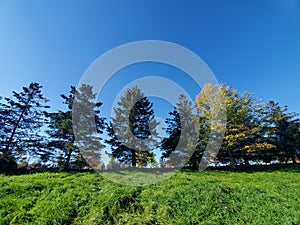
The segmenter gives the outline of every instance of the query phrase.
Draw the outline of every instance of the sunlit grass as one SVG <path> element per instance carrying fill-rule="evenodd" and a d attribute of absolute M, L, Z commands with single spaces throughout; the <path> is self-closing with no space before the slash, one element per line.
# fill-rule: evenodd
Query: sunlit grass
<path fill-rule="evenodd" d="M 193 172 L 189 171 L 179 172 L 169 178 L 148 186 L 127 186 L 110 181 L 96 173 L 89 172 L 81 173 L 72 172 L 50 173 L 50 172 L 16 176 L 0 176 L 0 224 L 132 224 L 300 224 L 300 169 L 297 167 L 292 170 L 265 172 L 243 172 L 215 171 Z M 139 178 L 141 174 L 134 175 Z"/>
<path fill-rule="evenodd" d="M 171 177 L 176 174 L 179 170 L 171 169 L 167 170 L 151 169 L 141 169 L 129 170 L 123 169 L 125 170 L 107 171 L 102 171 L 101 170 L 100 175 L 107 179 L 120 184 L 132 186 L 140 186 L 154 184 L 158 183 Z"/>

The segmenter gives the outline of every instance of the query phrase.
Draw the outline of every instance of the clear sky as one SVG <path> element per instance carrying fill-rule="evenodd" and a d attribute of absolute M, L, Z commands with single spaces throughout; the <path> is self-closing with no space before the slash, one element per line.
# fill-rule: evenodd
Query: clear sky
<path fill-rule="evenodd" d="M 225 83 L 242 92 L 247 91 L 264 100 L 276 100 L 282 105 L 288 104 L 290 111 L 300 112 L 299 100 L 300 96 L 299 86 L 300 82 L 300 0 L 226 0 L 169 1 L 153 0 L 149 1 L 141 0 L 116 1 L 112 0 L 102 1 L 62 1 L 58 0 L 46 1 L 37 1 L 0 0 L 0 96 L 9 96 L 12 90 L 19 90 L 33 81 L 38 82 L 44 86 L 43 90 L 47 98 L 51 100 L 49 104 L 55 109 L 61 107 L 59 94 L 68 92 L 70 84 L 76 86 L 87 67 L 98 57 L 107 51 L 119 45 L 134 41 L 151 39 L 174 42 L 190 49 L 200 56 L 212 70 L 220 83 Z M 112 80 L 108 87 L 108 95 L 113 96 L 114 92 L 120 88 L 123 80 L 120 78 Z M 146 67 L 132 69 L 140 75 L 147 72 Z M 200 91 L 187 86 L 193 90 L 192 94 L 196 95 Z M 164 74 L 165 69 L 158 66 L 157 70 Z"/>

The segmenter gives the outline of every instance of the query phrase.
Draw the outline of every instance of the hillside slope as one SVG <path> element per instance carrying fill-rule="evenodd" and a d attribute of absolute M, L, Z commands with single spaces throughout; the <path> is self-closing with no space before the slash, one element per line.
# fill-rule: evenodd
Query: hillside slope
<path fill-rule="evenodd" d="M 64 172 L 54 173 L 50 172 L 16 176 L 0 176 L 0 224 L 132 224 L 273 224 L 300 224 L 300 168 L 295 166 L 293 170 L 285 171 L 261 172 L 232 172 L 228 171 L 180 172 L 169 179 L 149 186 L 136 187 L 124 186 L 108 181 L 97 174 L 89 172 L 81 173 L 72 172 L 68 173 Z"/>

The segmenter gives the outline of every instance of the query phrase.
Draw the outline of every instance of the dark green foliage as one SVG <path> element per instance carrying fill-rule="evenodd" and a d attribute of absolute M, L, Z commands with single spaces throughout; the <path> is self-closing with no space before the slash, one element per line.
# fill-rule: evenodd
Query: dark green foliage
<path fill-rule="evenodd" d="M 197 118 L 195 114 L 192 102 L 190 102 L 184 94 L 180 94 L 178 102 L 175 106 L 173 111 L 169 113 L 171 117 L 166 119 L 167 129 L 166 128 L 167 137 L 163 139 L 161 146 L 162 150 L 162 160 L 166 160 L 164 161 L 171 166 L 176 167 L 181 167 L 187 165 L 187 161 L 193 167 L 197 167 L 201 159 L 201 154 L 196 149 L 197 142 L 198 138 L 198 133 L 196 132 L 199 128 Z M 192 156 L 192 158 L 189 162 L 189 160 Z"/>
<path fill-rule="evenodd" d="M 50 148 L 61 151 L 57 160 L 58 166 L 62 166 L 66 170 L 70 168 L 72 163 L 74 168 L 81 168 L 86 165 L 85 160 L 88 159 L 90 153 L 98 152 L 103 145 L 100 144 L 100 135 L 103 131 L 104 127 L 104 119 L 99 117 L 100 112 L 99 107 L 103 104 L 99 102 L 95 102 L 96 96 L 92 90 L 92 86 L 88 85 L 82 85 L 77 92 L 74 86 L 71 86 L 70 94 L 67 96 L 62 94 L 61 96 L 64 100 L 64 104 L 66 104 L 69 110 L 63 111 L 59 110 L 58 112 L 48 114 L 50 121 L 48 133 L 51 138 L 49 145 Z M 75 138 L 72 119 L 75 115 L 78 120 L 76 123 L 76 128 L 77 136 L 75 141 Z M 87 123 L 86 121 L 78 121 L 88 118 L 86 117 L 93 119 L 94 124 Z M 83 152 L 87 158 L 83 159 L 81 155 Z M 80 155 L 79 150 L 82 150 Z M 77 107 L 73 108 L 75 104 Z M 85 111 L 81 111 L 82 108 Z"/>
<path fill-rule="evenodd" d="M 277 160 L 281 163 L 291 161 L 296 164 L 297 152 L 300 148 L 300 122 L 298 118 L 297 119 L 298 114 L 294 113 L 288 113 L 287 110 L 288 110 L 287 106 L 282 107 L 277 103 L 273 101 L 269 101 L 265 107 L 264 114 L 264 118 L 263 122 L 266 133 L 266 138 L 276 147 L 270 151 L 262 153 L 262 158 L 264 158 L 264 161 L 269 162 L 272 160 Z"/>
<path fill-rule="evenodd" d="M 154 112 L 152 108 L 152 104 L 137 86 L 126 90 L 124 95 L 120 99 L 117 106 L 114 109 L 115 114 L 114 118 L 111 118 L 111 122 L 107 129 L 109 137 L 109 139 L 105 142 L 110 145 L 112 150 L 111 156 L 121 163 L 130 163 L 133 167 L 137 166 L 141 167 L 145 166 L 150 162 L 154 160 L 154 156 L 153 151 L 157 144 L 157 136 L 156 127 L 158 123 L 154 120 Z"/>
<path fill-rule="evenodd" d="M 2 153 L 0 156 L 0 172 L 5 172 L 12 171 L 12 172 L 17 169 L 17 164 L 16 160 L 13 155 L 9 154 L 6 154 L 5 157 Z"/>
<path fill-rule="evenodd" d="M 41 91 L 42 86 L 37 83 L 32 83 L 27 87 L 23 87 L 23 91 L 18 93 L 18 92 L 13 91 L 13 96 L 10 98 L 5 98 L 5 103 L 1 103 L 1 137 L 0 141 L 1 143 L 0 150 L 1 158 L 6 162 L 12 162 L 14 158 L 17 159 L 29 154 L 44 161 L 47 160 L 46 138 L 42 135 L 41 130 L 46 121 L 45 114 L 45 109 L 50 107 L 44 105 L 47 101 L 44 97 Z"/>
<path fill-rule="evenodd" d="M 74 142 L 75 140 L 72 123 L 72 109 L 73 99 L 75 98 L 75 94 L 76 90 L 74 86 L 71 86 L 70 94 L 67 96 L 62 94 L 61 96 L 64 100 L 64 104 L 66 104 L 68 108 L 67 112 L 59 110 L 58 112 L 49 113 L 48 116 L 50 120 L 49 124 L 49 128 L 47 132 L 50 137 L 50 140 L 48 145 L 55 153 L 55 150 L 59 150 L 57 161 L 58 166 L 65 169 L 69 169 L 72 158 L 72 154 L 79 153 L 78 149 Z"/>
<path fill-rule="evenodd" d="M 166 129 L 166 134 L 167 132 L 168 137 L 164 138 L 161 145 L 163 153 L 162 154 L 162 161 L 164 158 L 168 158 L 171 153 L 175 150 L 179 142 L 180 137 L 181 133 L 181 128 L 180 117 L 175 108 L 172 112 L 168 112 L 171 117 L 166 119 L 166 124 L 168 125 Z"/>
<path fill-rule="evenodd" d="M 300 121 L 297 114 L 288 112 L 287 106 L 282 107 L 277 103 L 271 101 L 265 104 L 255 99 L 248 93 L 241 94 L 232 88 L 224 85 L 218 86 L 206 85 L 196 98 L 196 105 L 197 113 L 194 113 L 192 103 L 183 95 L 179 95 L 179 102 L 166 120 L 167 126 L 167 135 L 158 147 L 159 140 L 156 129 L 157 123 L 154 118 L 154 113 L 151 102 L 144 95 L 138 87 L 134 87 L 125 91 L 114 111 L 115 114 L 108 126 L 99 115 L 102 102 L 96 102 L 96 96 L 91 85 L 83 85 L 77 90 L 72 85 L 69 95 L 61 95 L 68 110 L 47 113 L 46 100 L 41 91 L 42 86 L 37 83 L 32 83 L 20 92 L 13 92 L 12 98 L 0 98 L 0 171 L 16 170 L 17 166 L 26 170 L 30 161 L 40 166 L 53 164 L 65 169 L 74 168 L 79 169 L 89 165 L 95 169 L 104 169 L 100 151 L 104 147 L 100 136 L 106 127 L 109 138 L 105 141 L 112 150 L 107 152 L 111 158 L 110 163 L 110 168 L 119 168 L 129 166 L 147 167 L 156 165 L 154 150 L 161 146 L 164 165 L 175 167 L 187 166 L 196 169 L 204 168 L 208 165 L 229 165 L 233 168 L 240 165 L 279 163 L 298 163 L 300 155 Z M 208 143 L 219 143 L 223 143 L 218 153 L 209 152 Z M 218 115 L 226 115 L 226 120 L 214 120 L 213 115 L 216 111 Z M 46 135 L 43 128 L 49 121 L 49 128 Z M 225 109 L 221 110 L 216 106 L 224 104 Z M 223 97 L 221 102 L 218 96 Z M 224 128 L 226 123 L 226 132 Z"/>

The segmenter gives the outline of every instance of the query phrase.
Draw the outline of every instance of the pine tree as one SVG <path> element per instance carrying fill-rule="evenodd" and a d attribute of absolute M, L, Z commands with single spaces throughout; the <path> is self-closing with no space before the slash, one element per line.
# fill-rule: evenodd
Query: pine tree
<path fill-rule="evenodd" d="M 93 88 L 91 85 L 83 84 L 76 92 L 72 110 L 72 118 L 73 126 L 75 134 L 76 144 L 79 148 L 81 153 L 81 157 L 77 156 L 77 164 L 79 164 L 80 159 L 84 159 L 88 165 L 96 169 L 102 164 L 101 159 L 101 149 L 104 148 L 104 143 L 102 143 L 102 139 L 101 135 L 106 126 L 105 122 L 105 118 L 100 117 L 100 108 L 102 105 L 102 103 L 96 101 L 97 94 L 93 92 Z"/>
<path fill-rule="evenodd" d="M 187 163 L 194 166 L 197 160 L 199 160 L 198 155 L 196 155 L 196 148 L 198 137 L 198 129 L 197 118 L 195 114 L 192 102 L 188 100 L 184 94 L 179 94 L 179 100 L 175 107 L 173 111 L 169 113 L 171 117 L 166 119 L 166 123 L 168 126 L 166 130 L 168 137 L 164 138 L 161 145 L 162 151 L 163 151 L 162 158 L 167 161 L 167 163 L 174 167 L 181 167 L 187 165 Z M 191 156 L 193 158 L 190 160 Z"/>
<path fill-rule="evenodd" d="M 41 91 L 42 86 L 37 83 L 32 83 L 27 87 L 23 87 L 23 91 L 18 93 L 18 92 L 13 91 L 13 97 L 9 98 L 5 98 L 5 103 L 2 103 L 1 108 L 2 114 L 1 141 L 1 153 L 3 159 L 15 158 L 18 159 L 25 155 L 29 155 L 41 159 L 46 160 L 48 154 L 45 143 L 45 138 L 42 134 L 41 129 L 46 123 L 45 113 L 45 109 L 50 108 L 44 104 L 49 100 L 46 100 Z"/>
<path fill-rule="evenodd" d="M 63 153 L 63 156 L 60 152 L 60 159 L 59 157 L 60 165 L 63 161 L 65 171 L 69 168 L 74 161 L 77 165 L 85 165 L 85 163 L 79 161 L 84 159 L 80 155 L 80 149 L 86 161 L 88 161 L 90 157 L 99 157 L 99 154 L 93 154 L 98 153 L 103 146 L 100 142 L 100 135 L 103 131 L 104 127 L 104 119 L 99 117 L 100 112 L 99 107 L 103 104 L 100 102 L 95 102 L 96 95 L 92 91 L 92 86 L 88 85 L 83 85 L 77 90 L 73 85 L 68 96 L 63 94 L 61 96 L 68 108 L 65 112 L 60 110 L 57 112 L 48 114 L 50 121 L 48 132 L 51 138 L 49 145 L 52 149 L 56 149 Z M 88 120 L 87 117 L 94 120 L 94 124 L 88 123 L 79 120 Z M 76 139 L 75 137 L 73 119 L 74 115 L 76 118 L 75 126 L 77 134 Z M 74 106 L 75 100 L 76 102 L 75 107 Z"/>
<path fill-rule="evenodd" d="M 110 145 L 112 151 L 111 152 L 112 157 L 118 160 L 120 164 L 125 163 L 130 163 L 133 168 L 137 166 L 141 167 L 146 166 L 149 162 L 154 160 L 153 150 L 157 145 L 157 137 L 158 135 L 155 128 L 158 124 L 154 119 L 154 112 L 152 107 L 152 103 L 148 100 L 137 86 L 126 90 L 124 94 L 120 99 L 117 107 L 114 108 L 115 117 L 111 118 L 111 122 L 107 128 L 109 139 L 105 142 Z"/>
<path fill-rule="evenodd" d="M 4 155 L 4 151 L 7 138 L 7 134 L 5 132 L 6 123 L 6 119 L 9 115 L 8 116 L 8 111 L 6 105 L 1 102 L 0 103 L 0 171 L 7 171 L 12 170 L 17 168 L 17 163 L 15 158 L 13 154 L 8 152 Z"/>
<path fill-rule="evenodd" d="M 0 142 L 1 154 L 2 152 L 2 147 L 4 144 L 3 140 L 4 142 L 6 135 L 4 130 L 5 124 L 5 119 L 8 115 L 7 114 L 7 110 L 5 109 L 6 107 L 4 103 L 3 105 L 2 101 L 1 103 L 2 97 L 0 97 Z"/>
<path fill-rule="evenodd" d="M 57 166 L 66 170 L 69 169 L 71 160 L 73 154 L 78 154 L 79 152 L 78 148 L 75 144 L 75 139 L 73 131 L 72 122 L 71 111 L 69 110 L 64 112 L 60 110 L 57 112 L 49 113 L 48 116 L 50 120 L 49 124 L 49 128 L 47 131 L 50 137 L 50 140 L 48 145 L 49 149 L 53 149 L 53 151 L 57 155 Z"/>
<path fill-rule="evenodd" d="M 263 112 L 264 114 L 264 125 L 266 136 L 275 147 L 270 151 L 266 152 L 262 155 L 262 159 L 267 163 L 269 163 L 273 160 L 281 162 L 286 162 L 290 160 L 294 163 L 296 163 L 297 151 L 300 147 L 300 122 L 298 118 L 297 119 L 298 114 L 292 112 L 288 113 L 288 107 L 286 106 L 281 107 L 279 104 L 273 101 L 269 101 L 265 107 Z"/>
<path fill-rule="evenodd" d="M 2 101 L 2 97 L 0 96 L 0 141 L 4 139 L 4 135 L 5 135 L 4 131 L 3 127 L 4 129 L 5 121 L 5 112 L 4 108 L 5 106 L 1 101 Z M 1 145 L 2 147 L 2 144 Z"/>

